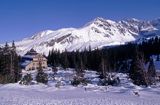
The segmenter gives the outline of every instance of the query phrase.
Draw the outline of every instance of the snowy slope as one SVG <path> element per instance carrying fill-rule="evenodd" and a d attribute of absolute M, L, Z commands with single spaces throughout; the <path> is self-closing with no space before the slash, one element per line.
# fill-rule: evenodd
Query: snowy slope
<path fill-rule="evenodd" d="M 159 98 L 160 98 L 158 90 L 154 89 L 150 92 L 143 91 L 142 94 L 143 94 L 141 97 L 135 96 L 131 93 L 116 92 L 100 92 L 89 91 L 87 92 L 83 90 L 85 89 L 79 88 L 78 88 L 70 90 L 64 90 L 50 91 L 46 91 L 48 89 L 45 87 L 43 87 L 45 91 L 40 91 L 38 90 L 41 87 L 36 87 L 39 88 L 34 90 L 33 89 L 29 87 L 27 88 L 17 87 L 14 89 L 10 88 L 8 89 L 9 86 L 13 86 L 15 85 L 9 85 L 7 86 L 4 87 L 6 88 L 1 87 L 0 90 L 1 94 L 0 95 L 0 101 L 1 101 L 0 105 L 159 105 L 160 101 Z M 155 93 L 158 92 L 157 94 Z"/>
<path fill-rule="evenodd" d="M 34 35 L 30 38 L 26 38 L 21 41 L 16 42 L 17 50 L 17 52 L 21 55 L 25 54 L 26 52 L 32 48 L 41 53 L 43 53 L 47 55 L 49 51 L 53 49 L 57 49 L 61 51 L 67 50 L 68 51 L 80 50 L 88 49 L 90 45 L 92 49 L 104 47 L 102 46 L 108 46 L 115 45 L 124 44 L 127 42 L 134 41 L 141 38 L 147 37 L 152 35 L 156 35 L 157 30 L 159 30 L 160 28 L 158 23 L 160 23 L 158 19 L 153 21 L 143 21 L 135 19 L 134 18 L 120 21 L 116 22 L 117 21 L 108 20 L 101 18 L 97 18 L 92 21 L 88 23 L 84 26 L 80 28 L 66 28 L 53 31 L 52 30 L 48 30 L 40 32 Z"/>

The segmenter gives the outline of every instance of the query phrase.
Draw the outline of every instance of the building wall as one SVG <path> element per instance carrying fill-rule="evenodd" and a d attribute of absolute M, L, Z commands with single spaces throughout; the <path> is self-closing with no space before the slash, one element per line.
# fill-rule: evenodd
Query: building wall
<path fill-rule="evenodd" d="M 44 56 L 43 58 L 43 55 L 40 54 L 36 55 L 33 59 L 33 60 L 30 64 L 26 66 L 25 70 L 34 70 L 39 68 L 41 62 L 42 69 L 43 68 L 47 68 L 48 67 L 47 64 L 47 60 Z"/>
<path fill-rule="evenodd" d="M 33 65 L 32 64 L 31 62 L 30 64 L 28 64 L 25 68 L 25 70 L 32 70 Z"/>

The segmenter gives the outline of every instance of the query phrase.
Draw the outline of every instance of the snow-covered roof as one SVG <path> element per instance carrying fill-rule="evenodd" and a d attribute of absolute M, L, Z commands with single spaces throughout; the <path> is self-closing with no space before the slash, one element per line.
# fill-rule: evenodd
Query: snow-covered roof
<path fill-rule="evenodd" d="M 24 68 L 32 62 L 28 60 L 25 61 L 21 63 L 21 67 Z"/>

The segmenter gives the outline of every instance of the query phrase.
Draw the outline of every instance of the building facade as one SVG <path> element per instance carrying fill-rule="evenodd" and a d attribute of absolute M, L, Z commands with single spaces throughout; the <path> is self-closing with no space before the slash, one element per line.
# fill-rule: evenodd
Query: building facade
<path fill-rule="evenodd" d="M 48 68 L 47 67 L 47 60 L 45 56 L 36 52 L 35 50 L 31 49 L 30 51 L 25 54 L 22 58 L 21 65 L 22 69 L 27 70 L 36 70 L 41 68 L 42 69 Z"/>

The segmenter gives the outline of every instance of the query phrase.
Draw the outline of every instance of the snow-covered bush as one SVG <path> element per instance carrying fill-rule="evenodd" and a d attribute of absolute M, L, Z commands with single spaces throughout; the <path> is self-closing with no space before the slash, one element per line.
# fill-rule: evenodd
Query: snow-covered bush
<path fill-rule="evenodd" d="M 109 85 L 116 86 L 120 84 L 120 80 L 119 77 L 115 77 L 117 78 L 109 79 L 108 84 Z"/>
<path fill-rule="evenodd" d="M 120 84 L 120 80 L 119 77 L 117 77 L 111 76 L 113 77 L 108 76 L 107 78 L 100 79 L 99 83 L 97 84 L 104 86 L 113 85 L 111 86 L 116 86 Z"/>
<path fill-rule="evenodd" d="M 56 88 L 60 88 L 60 86 L 64 85 L 60 82 L 62 81 L 58 81 L 55 85 Z"/>
<path fill-rule="evenodd" d="M 36 80 L 37 82 L 47 84 L 48 82 L 48 75 L 45 73 L 41 71 L 42 72 L 38 72 L 36 78 Z"/>
<path fill-rule="evenodd" d="M 86 79 L 81 77 L 75 76 L 71 82 L 72 85 L 75 86 L 80 85 L 78 84 L 87 85 L 87 80 Z"/>
<path fill-rule="evenodd" d="M 56 74 L 58 70 L 58 68 L 57 67 L 53 67 L 52 69 L 52 73 L 53 72 Z"/>
<path fill-rule="evenodd" d="M 99 74 L 98 74 L 100 79 L 102 79 L 107 78 L 101 73 Z"/>
<path fill-rule="evenodd" d="M 21 80 L 19 83 L 25 85 L 30 85 L 33 79 L 31 75 L 32 74 L 26 74 Z"/>
<path fill-rule="evenodd" d="M 49 73 L 48 76 L 48 80 L 53 80 L 51 81 L 55 80 L 55 74 L 51 73 Z"/>

